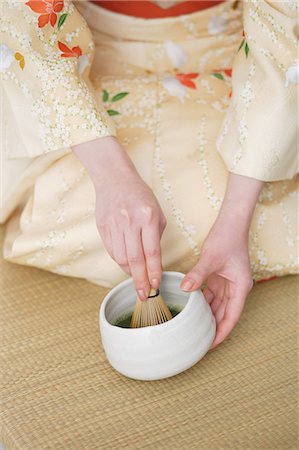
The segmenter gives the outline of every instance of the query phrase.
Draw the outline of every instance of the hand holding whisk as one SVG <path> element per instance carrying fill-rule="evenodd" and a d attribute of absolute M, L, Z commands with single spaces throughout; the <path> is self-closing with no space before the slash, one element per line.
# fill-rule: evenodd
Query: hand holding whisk
<path fill-rule="evenodd" d="M 157 325 L 172 319 L 172 314 L 164 300 L 161 295 L 159 289 L 155 289 L 151 288 L 147 300 L 142 301 L 137 297 L 136 305 L 133 313 L 130 328 L 136 328 Z"/>

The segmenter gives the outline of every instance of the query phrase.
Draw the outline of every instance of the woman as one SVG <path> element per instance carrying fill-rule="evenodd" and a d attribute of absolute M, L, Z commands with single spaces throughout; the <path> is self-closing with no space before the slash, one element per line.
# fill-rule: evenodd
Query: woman
<path fill-rule="evenodd" d="M 156 5 L 149 1 L 150 15 L 137 7 L 147 2 L 109 2 L 72 2 L 65 0 L 31 0 L 3 4 L 1 16 L 2 42 L 2 82 L 4 97 L 4 170 L 2 221 L 8 220 L 3 257 L 12 262 L 34 266 L 69 276 L 80 277 L 110 288 L 131 274 L 140 298 L 146 300 L 150 286 L 159 287 L 162 269 L 187 272 L 181 289 L 191 291 L 206 283 L 204 293 L 216 317 L 217 331 L 213 347 L 223 341 L 238 321 L 254 280 L 298 272 L 296 237 L 297 110 L 296 99 L 298 75 L 296 26 L 297 15 L 295 2 L 259 1 L 236 1 L 190 2 L 183 14 L 170 13 L 181 5 Z M 161 17 L 152 10 L 160 6 Z"/>

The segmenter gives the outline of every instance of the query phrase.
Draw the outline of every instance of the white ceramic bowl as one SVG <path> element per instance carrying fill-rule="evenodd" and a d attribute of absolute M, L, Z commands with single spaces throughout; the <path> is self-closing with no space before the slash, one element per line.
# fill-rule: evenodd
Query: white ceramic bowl
<path fill-rule="evenodd" d="M 168 322 L 154 326 L 139 328 L 123 328 L 113 324 L 124 314 L 133 312 L 136 301 L 136 293 L 132 278 L 126 280 L 115 287 L 110 291 L 101 304 L 99 321 L 102 343 L 107 357 L 111 365 L 120 373 L 131 378 L 141 380 L 157 380 L 175 375 L 189 368 L 200 360 L 208 351 L 214 338 L 216 327 L 215 320 L 210 308 L 201 291 L 197 290 L 190 293 L 183 291 L 178 287 L 185 274 L 177 272 L 163 272 L 160 288 L 160 292 L 167 304 L 182 308 L 181 312 Z"/>

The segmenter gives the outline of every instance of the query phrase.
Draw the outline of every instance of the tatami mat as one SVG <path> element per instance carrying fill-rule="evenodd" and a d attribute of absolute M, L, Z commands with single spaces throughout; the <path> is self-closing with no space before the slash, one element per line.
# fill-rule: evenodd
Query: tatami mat
<path fill-rule="evenodd" d="M 288 277 L 257 285 L 248 299 L 242 319 L 229 338 L 188 371 L 172 378 L 156 382 L 140 382 L 127 379 L 115 372 L 107 362 L 100 342 L 98 326 L 98 313 L 101 300 L 107 291 L 82 280 L 66 278 L 27 267 L 12 265 L 2 261 L 0 265 L 2 283 L 1 290 L 1 332 L 2 336 L 1 355 L 1 440 L 9 450 L 32 450 L 161 449 L 251 450 L 297 449 L 297 305 L 298 277 Z"/>

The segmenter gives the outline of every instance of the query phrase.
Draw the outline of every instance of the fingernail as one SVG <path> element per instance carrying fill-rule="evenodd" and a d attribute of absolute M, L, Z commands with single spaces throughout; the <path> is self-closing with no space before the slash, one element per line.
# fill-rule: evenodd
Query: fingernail
<path fill-rule="evenodd" d="M 153 278 L 151 281 L 151 286 L 156 289 L 160 288 L 159 287 L 159 279 L 157 278 Z"/>
<path fill-rule="evenodd" d="M 194 281 L 193 281 L 189 279 L 185 279 L 185 281 L 184 279 L 180 286 L 181 288 L 182 289 L 187 291 L 191 289 L 194 285 L 195 284 Z"/>
<path fill-rule="evenodd" d="M 145 291 L 141 289 L 142 290 L 139 290 L 137 291 L 139 299 L 143 301 L 147 299 L 147 295 Z"/>

